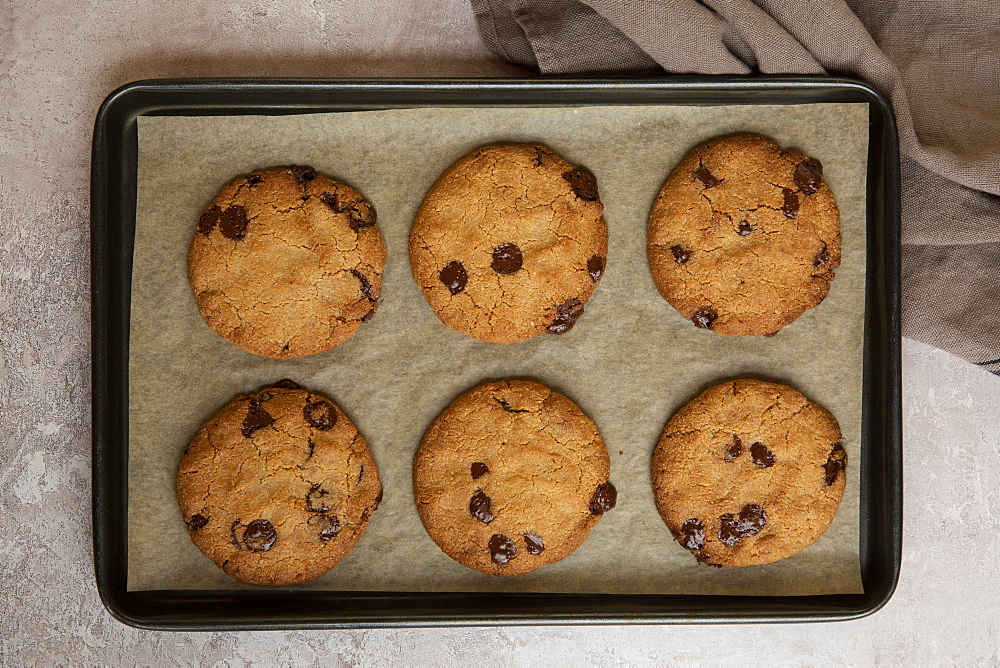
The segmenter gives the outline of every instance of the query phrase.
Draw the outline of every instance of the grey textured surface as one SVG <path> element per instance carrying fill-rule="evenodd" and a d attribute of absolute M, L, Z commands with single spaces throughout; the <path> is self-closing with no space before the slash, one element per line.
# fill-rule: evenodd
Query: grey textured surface
<path fill-rule="evenodd" d="M 0 664 L 120 664 L 260 663 L 514 665 L 553 662 L 596 665 L 673 663 L 900 664 L 1000 662 L 995 574 L 1000 552 L 1000 378 L 922 344 L 904 342 L 904 406 L 906 445 L 906 509 L 903 571 L 898 591 L 885 610 L 867 619 L 834 625 L 466 629 L 392 631 L 178 634 L 140 632 L 113 621 L 101 606 L 93 583 L 90 520 L 90 447 L 88 193 L 90 132 L 97 106 L 110 89 L 132 80 L 149 77 L 227 75 L 505 75 L 514 71 L 485 55 L 464 0 L 338 3 L 220 1 L 162 4 L 147 0 L 114 0 L 95 7 L 66 0 L 39 2 L 1 0 L 0 5 L 0 353 L 0 620 Z"/>

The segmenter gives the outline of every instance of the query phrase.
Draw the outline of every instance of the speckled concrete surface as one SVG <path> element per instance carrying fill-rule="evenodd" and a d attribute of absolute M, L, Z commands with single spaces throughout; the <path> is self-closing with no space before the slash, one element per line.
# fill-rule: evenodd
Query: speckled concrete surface
<path fill-rule="evenodd" d="M 155 664 L 226 663 L 501 665 L 541 664 L 618 665 L 677 663 L 723 664 L 1000 663 L 996 573 L 1000 556 L 1000 380 L 965 362 L 917 343 L 904 341 L 904 381 L 906 513 L 903 571 L 898 591 L 884 611 L 860 621 L 827 625 L 469 629 L 392 631 L 178 634 L 141 632 L 115 622 L 101 607 L 93 582 L 90 519 L 88 180 L 91 127 L 100 100 L 116 86 L 138 78 L 224 75 L 405 76 L 514 74 L 512 68 L 489 57 L 481 45 L 465 0 L 332 2 L 224 0 L 161 4 L 150 0 L 113 0 L 99 5 L 68 0 L 0 0 L 0 354 L 0 648 L 0 664 Z"/>

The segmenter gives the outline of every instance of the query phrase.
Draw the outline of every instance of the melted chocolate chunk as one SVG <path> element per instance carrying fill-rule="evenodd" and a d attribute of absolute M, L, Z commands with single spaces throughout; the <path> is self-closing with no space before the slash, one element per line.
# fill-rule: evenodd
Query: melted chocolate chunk
<path fill-rule="evenodd" d="M 748 221 L 744 220 L 738 223 L 737 227 L 737 231 L 738 235 L 742 236 L 746 236 L 750 234 L 752 230 L 752 227 Z"/>
<path fill-rule="evenodd" d="M 362 518 L 367 519 L 379 506 L 383 499 L 383 489 L 380 487 L 378 494 L 373 504 L 365 509 L 362 513 Z"/>
<path fill-rule="evenodd" d="M 272 387 L 278 388 L 291 389 L 301 389 L 301 386 L 296 382 L 289 379 L 282 379 L 272 384 Z"/>
<path fill-rule="evenodd" d="M 252 188 L 258 185 L 263 181 L 263 176 L 256 174 L 252 174 L 247 177 L 247 186 Z"/>
<path fill-rule="evenodd" d="M 710 170 L 703 165 L 700 164 L 698 168 L 693 173 L 696 178 L 703 184 L 704 188 L 713 188 L 719 186 L 722 181 L 715 176 Z"/>
<path fill-rule="evenodd" d="M 471 464 L 471 476 L 474 480 L 479 478 L 488 473 L 489 473 L 489 468 L 485 463 L 481 462 L 475 462 Z"/>
<path fill-rule="evenodd" d="M 209 235 L 219 222 L 222 214 L 222 209 L 216 205 L 213 205 L 200 216 L 197 228 L 198 232 L 207 236 Z"/>
<path fill-rule="evenodd" d="M 793 180 L 795 184 L 800 190 L 808 195 L 818 191 L 823 179 L 823 168 L 820 162 L 813 158 L 808 158 L 797 165 L 793 174 Z"/>
<path fill-rule="evenodd" d="M 588 259 L 587 266 L 587 270 L 593 281 L 597 282 L 603 274 L 606 264 L 605 258 L 599 254 L 595 254 Z"/>
<path fill-rule="evenodd" d="M 338 415 L 334 406 L 330 402 L 323 400 L 318 401 L 306 404 L 303 410 L 305 420 L 313 427 L 320 430 L 325 431 L 332 429 L 338 419 Z"/>
<path fill-rule="evenodd" d="M 606 482 L 598 485 L 589 503 L 589 510 L 591 514 L 596 515 L 603 514 L 616 506 L 617 496 L 617 490 L 611 482 Z"/>
<path fill-rule="evenodd" d="M 332 507 L 322 501 L 322 497 L 328 496 L 329 492 L 323 488 L 320 484 L 313 484 L 307 493 L 305 498 L 307 510 L 314 513 L 327 513 Z"/>
<path fill-rule="evenodd" d="M 478 520 L 487 524 L 491 522 L 495 517 L 491 510 L 491 499 L 481 490 L 472 496 L 469 505 L 469 510 L 471 515 Z"/>
<path fill-rule="evenodd" d="M 725 462 L 734 462 L 742 453 L 742 443 L 740 438 L 734 434 L 732 443 L 727 450 L 725 456 Z"/>
<path fill-rule="evenodd" d="M 317 530 L 318 539 L 324 543 L 328 542 L 336 537 L 340 530 L 340 524 L 339 519 L 336 515 L 330 514 L 317 514 L 312 516 L 307 520 L 307 524 L 315 530 Z"/>
<path fill-rule="evenodd" d="M 597 181 L 596 178 L 590 170 L 582 166 L 578 166 L 570 171 L 563 173 L 562 176 L 567 182 L 579 199 L 586 201 L 595 201 L 599 198 Z"/>
<path fill-rule="evenodd" d="M 547 331 L 556 334 L 563 334 L 571 330 L 584 311 L 583 304 L 576 298 L 567 300 L 557 307 L 557 316 L 547 328 Z"/>
<path fill-rule="evenodd" d="M 825 483 L 827 486 L 832 485 L 836 481 L 839 474 L 846 469 L 846 452 L 841 442 L 833 443 L 833 447 L 824 466 L 825 474 Z"/>
<path fill-rule="evenodd" d="M 360 290 L 363 296 L 370 301 L 372 301 L 372 285 L 367 276 L 355 269 L 350 269 L 351 273 L 357 278 L 360 284 Z"/>
<path fill-rule="evenodd" d="M 252 398 L 249 403 L 248 408 L 248 412 L 241 425 L 241 431 L 244 437 L 249 438 L 256 430 L 270 426 L 274 423 L 274 418 L 263 409 L 261 402 L 258 398 Z"/>
<path fill-rule="evenodd" d="M 494 534 L 490 539 L 488 545 L 489 550 L 492 561 L 499 565 L 503 565 L 509 562 L 516 554 L 516 548 L 514 542 L 507 537 L 501 534 Z"/>
<path fill-rule="evenodd" d="M 768 518 L 764 509 L 756 504 L 747 504 L 741 510 L 738 516 L 728 513 L 720 516 L 719 540 L 727 547 L 731 547 L 744 538 L 750 537 L 757 534 L 766 525 Z"/>
<path fill-rule="evenodd" d="M 815 268 L 821 268 L 829 262 L 830 256 L 826 242 L 821 242 L 822 246 L 813 263 Z"/>
<path fill-rule="evenodd" d="M 199 513 L 198 513 L 191 516 L 190 520 L 186 523 L 190 531 L 196 531 L 201 529 L 208 524 L 209 518 Z"/>
<path fill-rule="evenodd" d="M 249 222 L 247 217 L 245 207 L 238 205 L 232 205 L 222 212 L 219 223 L 220 230 L 225 237 L 231 240 L 239 241 L 244 239 Z"/>
<path fill-rule="evenodd" d="M 261 403 L 269 401 L 274 398 L 274 394 L 266 390 L 261 392 L 256 396 Z"/>
<path fill-rule="evenodd" d="M 506 275 L 512 275 L 522 268 L 523 262 L 522 252 L 516 244 L 510 243 L 505 243 L 498 246 L 493 250 L 492 257 L 491 267 L 496 273 Z"/>
<path fill-rule="evenodd" d="M 372 303 L 371 309 L 361 318 L 360 322 L 364 323 L 370 321 L 374 316 L 378 308 L 378 302 L 373 300 Z"/>
<path fill-rule="evenodd" d="M 304 185 L 308 181 L 314 180 L 316 177 L 316 172 L 311 166 L 305 166 L 293 165 L 289 167 L 297 181 L 300 185 Z"/>
<path fill-rule="evenodd" d="M 449 290 L 452 295 L 456 295 L 464 290 L 468 281 L 468 275 L 462 263 L 454 260 L 446 265 L 439 273 L 439 279 Z"/>
<path fill-rule="evenodd" d="M 527 552 L 532 555 L 540 555 L 544 550 L 544 543 L 542 538 L 536 534 L 525 533 L 523 535 L 525 542 Z"/>
<path fill-rule="evenodd" d="M 275 544 L 277 537 L 277 533 L 275 528 L 271 522 L 265 519 L 257 519 L 250 522 L 243 531 L 243 542 L 247 549 L 253 552 L 262 552 L 270 550 Z"/>
<path fill-rule="evenodd" d="M 373 207 L 367 201 L 358 201 L 349 211 L 349 225 L 357 234 L 363 230 L 375 226 L 377 221 L 377 216 Z"/>
<path fill-rule="evenodd" d="M 751 457 L 755 465 L 759 468 L 767 468 L 773 466 L 775 462 L 775 458 L 773 454 L 767 446 L 759 442 L 754 442 L 751 446 L 750 451 Z"/>
<path fill-rule="evenodd" d="M 337 194 L 325 190 L 320 196 L 320 200 L 332 210 L 336 213 L 343 213 L 345 209 L 341 207 L 339 198 Z"/>
<path fill-rule="evenodd" d="M 691 255 L 691 251 L 680 245 L 673 245 L 671 248 L 676 264 L 685 264 L 689 259 Z"/>
<path fill-rule="evenodd" d="M 699 550 L 705 546 L 705 539 L 704 526 L 703 522 L 696 518 L 691 518 L 683 523 L 680 530 L 681 534 L 680 542 L 683 547 L 692 551 Z"/>
<path fill-rule="evenodd" d="M 536 155 L 532 158 L 532 162 L 533 166 L 537 167 L 541 167 L 543 163 L 543 156 L 551 154 L 536 146 L 535 149 Z"/>
<path fill-rule="evenodd" d="M 797 216 L 799 209 L 799 202 L 798 197 L 795 191 L 785 188 L 782 189 L 783 197 L 783 203 L 781 209 L 782 213 L 788 218 L 794 218 Z"/>
<path fill-rule="evenodd" d="M 691 319 L 694 324 L 700 328 L 711 329 L 713 322 L 717 319 L 718 315 L 717 311 L 712 306 L 705 306 L 699 308 L 694 314 Z"/>

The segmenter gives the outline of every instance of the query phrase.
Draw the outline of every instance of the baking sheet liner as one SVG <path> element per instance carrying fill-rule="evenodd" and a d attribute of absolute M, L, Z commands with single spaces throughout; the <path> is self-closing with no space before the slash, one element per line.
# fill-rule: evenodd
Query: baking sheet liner
<path fill-rule="evenodd" d="M 389 591 L 482 591 L 800 595 L 862 592 L 859 557 L 859 495 L 868 123 L 867 104 L 817 104 L 780 106 L 629 106 L 526 108 L 427 108 L 278 116 L 140 117 L 137 209 L 131 310 L 128 589 L 250 589 L 224 574 L 191 543 L 178 509 L 174 488 L 179 458 L 201 424 L 234 397 L 286 376 L 333 399 L 351 417 L 372 448 L 386 492 L 358 546 L 331 572 L 299 589 Z M 479 145 L 495 142 L 543 142 L 571 162 L 586 165 L 597 175 L 610 237 L 606 274 L 574 330 L 563 336 L 545 335 L 507 346 L 478 342 L 441 324 L 411 277 L 407 253 L 408 231 L 424 193 L 449 165 Z M 658 296 L 646 262 L 646 221 L 649 208 L 670 170 L 695 145 L 714 136 L 740 131 L 759 132 L 820 159 L 842 215 L 843 258 L 827 300 L 773 337 L 725 337 L 694 327 Z M 612 457 L 611 479 L 619 490 L 618 507 L 604 516 L 581 548 L 563 561 L 522 576 L 499 578 L 467 569 L 443 554 L 423 530 L 412 496 L 411 463 L 425 428 L 457 395 L 485 379 L 533 378 L 571 397 L 596 422 Z M 200 214 L 225 182 L 254 168 L 305 163 L 356 187 L 374 204 L 389 251 L 378 314 L 346 343 L 327 353 L 283 362 L 247 354 L 214 334 L 201 319 L 186 277 L 188 247 Z M 816 543 L 790 558 L 765 566 L 719 569 L 702 566 L 674 541 L 655 509 L 649 474 L 651 453 L 668 418 L 706 387 L 738 376 L 786 382 L 832 412 L 841 425 L 850 462 L 846 495 L 832 526 Z"/>

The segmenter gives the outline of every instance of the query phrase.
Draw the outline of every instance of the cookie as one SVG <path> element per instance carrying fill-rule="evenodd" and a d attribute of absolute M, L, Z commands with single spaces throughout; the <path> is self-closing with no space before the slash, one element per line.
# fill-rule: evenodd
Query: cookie
<path fill-rule="evenodd" d="M 367 444 L 344 413 L 326 397 L 301 389 L 291 381 L 282 381 L 274 386 L 233 400 L 202 426 L 181 459 L 177 483 L 177 496 L 183 521 L 194 544 L 226 573 L 246 583 L 261 585 L 289 585 L 313 580 L 333 568 L 356 545 L 383 496 L 378 471 Z"/>
<path fill-rule="evenodd" d="M 189 253 L 189 279 L 202 317 L 213 331 L 245 351 L 272 358 L 292 358 L 324 352 L 343 343 L 376 313 L 387 249 L 376 226 L 375 210 L 356 190 L 306 167 L 296 166 L 257 171 L 235 179 L 225 186 L 198 220 Z"/>
<path fill-rule="evenodd" d="M 608 452 L 594 423 L 568 398 L 535 382 L 510 380 L 483 384 L 459 396 L 429 427 L 414 459 L 414 492 L 419 515 L 430 537 L 446 554 L 464 566 L 494 575 L 522 575 L 565 558 L 580 546 L 602 515 L 616 505 L 617 493 L 609 478 L 610 464 Z"/>
<path fill-rule="evenodd" d="M 847 459 L 839 426 L 833 416 L 790 387 L 751 379 L 739 379 L 711 387 L 671 417 L 653 454 L 652 481 L 658 510 L 674 537 L 704 564 L 742 566 L 765 564 L 793 555 L 817 540 L 832 522 L 845 490 Z"/>
<path fill-rule="evenodd" d="M 758 135 L 745 134 L 713 140 L 692 150 L 671 173 L 653 204 L 648 222 L 648 259 L 657 288 L 664 299 L 698 327 L 722 334 L 745 336 L 775 333 L 824 300 L 842 258 L 839 214 L 833 193 L 824 181 L 821 162 L 794 149 L 782 149 L 776 142 Z"/>
<path fill-rule="evenodd" d="M 546 332 L 562 335 L 572 329 L 605 271 L 607 252 L 607 227 L 594 175 L 584 167 L 570 164 L 543 145 L 499 145 L 480 148 L 451 166 L 427 193 L 410 232 L 410 259 L 414 278 L 443 324 L 479 340 L 505 344 L 524 340 Z"/>

